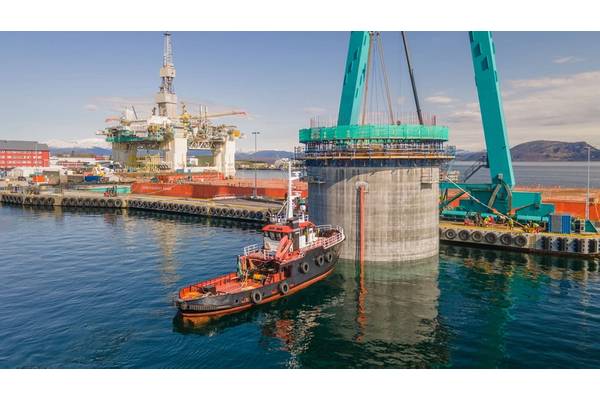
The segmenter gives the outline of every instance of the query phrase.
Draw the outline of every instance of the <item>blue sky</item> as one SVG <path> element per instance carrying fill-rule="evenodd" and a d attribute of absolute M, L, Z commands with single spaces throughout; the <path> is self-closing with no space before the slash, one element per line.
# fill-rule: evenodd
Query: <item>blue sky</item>
<path fill-rule="evenodd" d="M 94 143 L 96 130 L 103 128 L 105 117 L 118 114 L 122 107 L 133 103 L 140 114 L 148 113 L 159 84 L 158 70 L 162 61 L 162 32 L 98 32 L 32 33 L 0 32 L 0 47 L 2 51 L 0 113 L 3 127 L 0 137 L 7 139 L 29 139 L 52 143 Z M 175 89 L 179 99 L 188 103 L 191 112 L 204 103 L 213 112 L 235 109 L 248 111 L 248 117 L 229 118 L 222 121 L 237 124 L 247 136 L 238 145 L 245 151 L 253 148 L 250 131 L 261 131 L 258 147 L 264 149 L 292 149 L 297 143 L 298 129 L 307 126 L 312 116 L 336 117 L 349 32 L 173 32 L 174 59 L 177 70 Z M 584 140 L 600 146 L 600 33 L 537 32 L 495 32 L 497 59 L 511 144 L 535 139 Z M 461 148 L 482 149 L 483 143 L 467 36 L 466 32 L 409 32 L 409 40 L 423 109 L 437 115 L 439 123 L 450 126 L 451 142 Z M 414 110 L 399 32 L 384 32 L 382 36 L 395 111 L 406 112 Z"/>

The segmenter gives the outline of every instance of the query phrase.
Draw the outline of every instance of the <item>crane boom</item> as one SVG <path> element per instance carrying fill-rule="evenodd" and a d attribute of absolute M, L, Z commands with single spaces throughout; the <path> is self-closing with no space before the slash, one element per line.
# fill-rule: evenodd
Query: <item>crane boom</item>
<path fill-rule="evenodd" d="M 348 53 L 345 70 L 342 92 L 338 117 L 338 126 L 351 125 L 358 125 L 361 111 L 361 102 L 365 84 L 369 51 L 370 47 L 370 36 L 368 31 L 353 31 L 351 33 Z"/>
<path fill-rule="evenodd" d="M 496 184 L 503 182 L 511 188 L 515 186 L 515 181 L 506 126 L 504 117 L 502 101 L 495 58 L 495 48 L 491 33 L 486 31 L 469 32 L 469 37 L 474 71 L 485 140 L 489 167 L 492 183 Z"/>

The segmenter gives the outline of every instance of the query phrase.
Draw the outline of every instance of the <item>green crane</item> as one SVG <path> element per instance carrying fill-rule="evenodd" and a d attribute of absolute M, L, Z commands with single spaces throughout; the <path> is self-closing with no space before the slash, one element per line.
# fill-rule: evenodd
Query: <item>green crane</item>
<path fill-rule="evenodd" d="M 495 48 L 491 32 L 482 31 L 480 32 L 469 32 L 469 38 L 474 71 L 487 154 L 485 162 L 485 166 L 489 168 L 491 182 L 482 184 L 447 182 L 441 184 L 444 195 L 441 203 L 442 217 L 451 218 L 463 218 L 470 213 L 491 214 L 500 213 L 513 216 L 522 222 L 535 221 L 546 221 L 549 214 L 554 213 L 554 206 L 542 202 L 541 192 L 513 191 L 515 181 L 503 109 L 495 58 Z M 461 199 L 458 208 L 447 210 L 448 205 L 466 193 L 468 198 Z M 448 189 L 459 189 L 458 194 L 450 198 L 447 197 Z"/>

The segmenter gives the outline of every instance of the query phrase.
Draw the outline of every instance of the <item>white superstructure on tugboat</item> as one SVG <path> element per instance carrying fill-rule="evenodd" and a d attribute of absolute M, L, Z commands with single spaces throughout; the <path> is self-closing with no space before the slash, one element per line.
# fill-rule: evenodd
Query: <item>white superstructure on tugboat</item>
<path fill-rule="evenodd" d="M 244 247 L 243 254 L 238 256 L 237 271 L 185 287 L 180 290 L 176 302 L 177 307 L 184 317 L 213 317 L 242 311 L 256 305 L 269 302 L 303 289 L 325 278 L 332 272 L 339 257 L 340 245 L 345 239 L 342 227 L 327 225 L 318 226 L 310 222 L 302 205 L 294 206 L 295 199 L 300 198 L 292 192 L 291 165 L 289 170 L 288 198 L 285 214 L 275 216 L 270 224 L 263 227 L 263 244 Z"/>

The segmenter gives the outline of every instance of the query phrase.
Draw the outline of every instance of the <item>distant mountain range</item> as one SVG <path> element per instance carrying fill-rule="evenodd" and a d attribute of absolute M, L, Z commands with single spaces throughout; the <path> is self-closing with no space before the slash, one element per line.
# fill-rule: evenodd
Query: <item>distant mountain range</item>
<path fill-rule="evenodd" d="M 596 161 L 600 161 L 600 150 L 599 150 L 585 142 L 568 142 L 540 140 L 522 143 L 511 148 L 511 156 L 513 161 L 528 161 L 532 162 L 555 161 L 587 161 L 587 148 L 591 146 L 591 160 Z M 461 150 L 457 150 L 456 155 L 456 160 L 461 161 L 474 161 L 479 159 L 484 155 L 484 151 L 476 152 L 472 152 Z"/>
<path fill-rule="evenodd" d="M 254 153 L 238 152 L 236 154 L 236 160 L 254 161 L 273 162 L 276 160 L 283 158 L 293 158 L 294 154 L 293 152 L 277 150 L 262 150 Z"/>
<path fill-rule="evenodd" d="M 111 149 L 108 149 L 100 147 L 49 147 L 51 155 L 102 155 L 100 156 L 108 155 L 110 156 L 112 152 Z"/>
<path fill-rule="evenodd" d="M 594 161 L 600 161 L 600 150 L 584 142 L 568 142 L 539 140 L 522 143 L 511 148 L 512 161 L 587 161 L 587 148 L 589 145 L 592 149 L 590 158 Z M 236 159 L 241 160 L 271 162 L 283 158 L 293 158 L 293 152 L 278 150 L 262 150 L 254 153 L 244 152 L 236 152 Z M 53 143 L 49 143 L 50 150 L 52 155 L 63 154 L 76 154 L 111 155 L 111 150 L 105 147 L 93 146 L 86 147 L 82 144 L 81 146 L 69 146 L 53 145 Z M 484 153 L 484 151 L 474 152 L 457 149 L 456 154 L 456 160 L 461 161 L 474 161 L 480 159 Z M 193 150 L 188 154 L 193 155 L 198 155 L 209 154 L 206 150 L 201 151 Z"/>

